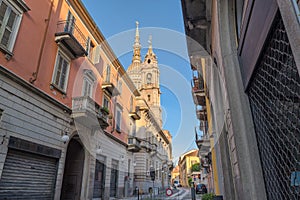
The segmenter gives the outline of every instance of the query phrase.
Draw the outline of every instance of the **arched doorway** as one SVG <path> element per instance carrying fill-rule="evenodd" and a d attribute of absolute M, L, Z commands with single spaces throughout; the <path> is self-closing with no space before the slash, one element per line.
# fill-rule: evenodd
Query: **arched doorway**
<path fill-rule="evenodd" d="M 82 178 L 84 162 L 84 149 L 82 145 L 78 136 L 74 136 L 70 141 L 67 150 L 63 180 L 61 194 L 61 200 L 67 200 L 71 199 L 74 200 L 78 200 L 80 199 L 80 195 L 82 182 Z"/>

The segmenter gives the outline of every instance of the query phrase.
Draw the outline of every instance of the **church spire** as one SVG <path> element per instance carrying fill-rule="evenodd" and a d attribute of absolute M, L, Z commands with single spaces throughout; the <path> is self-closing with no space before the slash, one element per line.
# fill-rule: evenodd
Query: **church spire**
<path fill-rule="evenodd" d="M 134 63 L 135 62 L 140 63 L 141 61 L 141 57 L 140 53 L 141 47 L 140 42 L 139 29 L 138 27 L 139 23 L 140 22 L 136 21 L 136 30 L 135 39 L 134 43 L 133 48 L 134 49 L 132 62 Z"/>
<path fill-rule="evenodd" d="M 145 61 L 143 62 L 147 62 L 149 64 L 153 61 L 155 63 L 157 63 L 157 59 L 155 53 L 153 52 L 152 43 L 152 35 L 150 35 L 149 38 L 148 42 L 149 44 L 148 50 L 146 55 L 145 56 Z"/>

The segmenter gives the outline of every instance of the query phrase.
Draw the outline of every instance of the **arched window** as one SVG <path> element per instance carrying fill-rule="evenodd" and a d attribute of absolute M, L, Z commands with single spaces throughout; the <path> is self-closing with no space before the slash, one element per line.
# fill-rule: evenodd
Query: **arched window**
<path fill-rule="evenodd" d="M 151 73 L 147 73 L 147 75 L 146 80 L 147 84 L 151 84 L 152 82 L 152 74 Z"/>

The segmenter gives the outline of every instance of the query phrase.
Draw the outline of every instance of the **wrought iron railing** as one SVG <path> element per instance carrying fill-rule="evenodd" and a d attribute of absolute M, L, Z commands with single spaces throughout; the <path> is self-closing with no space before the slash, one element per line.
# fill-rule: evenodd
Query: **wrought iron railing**
<path fill-rule="evenodd" d="M 59 35 L 68 34 L 76 39 L 81 46 L 85 49 L 86 49 L 87 45 L 87 40 L 86 38 L 77 25 L 73 21 L 63 20 L 58 22 L 57 25 L 56 35 Z"/>

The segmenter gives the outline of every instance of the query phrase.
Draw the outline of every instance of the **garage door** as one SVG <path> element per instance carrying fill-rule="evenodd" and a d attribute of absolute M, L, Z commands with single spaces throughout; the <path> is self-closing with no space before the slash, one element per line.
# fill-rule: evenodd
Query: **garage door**
<path fill-rule="evenodd" d="M 56 176 L 57 166 L 57 159 L 35 154 L 33 153 L 29 153 L 17 150 L 9 149 L 5 162 L 2 174 L 0 181 L 0 199 L 20 199 L 24 200 L 28 199 L 32 200 L 36 199 L 41 200 L 53 199 Z"/>

